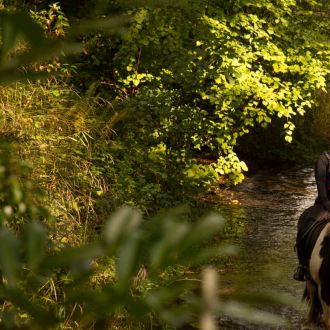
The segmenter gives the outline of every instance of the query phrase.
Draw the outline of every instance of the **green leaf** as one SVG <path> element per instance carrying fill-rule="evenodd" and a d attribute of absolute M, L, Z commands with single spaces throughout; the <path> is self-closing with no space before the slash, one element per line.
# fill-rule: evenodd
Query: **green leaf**
<path fill-rule="evenodd" d="M 128 237 L 126 241 L 121 244 L 118 251 L 116 264 L 117 266 L 117 276 L 118 280 L 121 285 L 127 286 L 128 282 L 132 279 L 136 272 L 137 268 L 140 263 L 139 256 L 139 248 L 140 238 L 138 234 L 134 234 L 130 237 Z"/>
<path fill-rule="evenodd" d="M 5 228 L 2 228 L 0 232 L 0 264 L 2 272 L 7 281 L 9 287 L 15 287 L 17 283 L 19 276 L 19 267 L 20 263 L 18 253 L 18 242 L 12 232 Z"/>
<path fill-rule="evenodd" d="M 38 223 L 34 222 L 26 225 L 24 234 L 25 242 L 25 247 L 24 251 L 26 256 L 27 262 L 28 267 L 35 270 L 43 259 L 46 253 L 46 244 L 47 238 L 46 233 L 42 225 Z"/>
<path fill-rule="evenodd" d="M 286 142 L 291 143 L 293 138 L 291 137 L 293 136 L 287 135 L 285 137 L 285 141 L 288 141 Z"/>
<path fill-rule="evenodd" d="M 251 322 L 255 324 L 259 324 L 279 326 L 285 324 L 285 319 L 277 315 L 267 312 L 259 310 L 245 304 L 235 301 L 227 301 L 225 302 L 219 302 L 215 307 L 218 314 L 223 315 L 227 315 L 232 317 L 236 319 L 241 319 L 245 321 Z"/>
<path fill-rule="evenodd" d="M 17 45 L 18 41 L 23 40 L 27 41 L 32 48 L 39 48 L 40 45 L 45 38 L 42 29 L 39 24 L 33 21 L 31 17 L 25 13 L 17 11 L 14 12 L 0 11 L 0 30 L 2 35 L 1 38 L 1 60 L 3 61 L 5 55 L 10 51 L 14 49 Z"/>
<path fill-rule="evenodd" d="M 36 303 L 31 301 L 27 298 L 23 292 L 17 289 L 10 289 L 9 288 L 1 292 L 6 298 L 16 306 L 25 311 L 38 322 L 38 324 L 43 326 L 44 330 L 52 326 L 58 322 L 57 318 L 51 313 Z"/>
<path fill-rule="evenodd" d="M 225 222 L 224 218 L 219 214 L 215 213 L 211 213 L 197 222 L 190 230 L 188 235 L 185 238 L 183 246 L 187 247 L 192 246 L 205 240 L 210 238 L 215 234 L 220 232 L 223 229 Z"/>
<path fill-rule="evenodd" d="M 140 224 L 142 220 L 141 216 L 139 212 L 131 208 L 126 206 L 116 211 L 106 223 L 103 232 L 103 238 L 105 243 L 109 246 L 113 246 L 119 243 L 123 239 L 136 231 Z"/>
<path fill-rule="evenodd" d="M 102 247 L 97 241 L 88 245 L 84 245 L 80 247 L 70 247 L 62 249 L 61 251 L 53 255 L 50 255 L 46 257 L 40 266 L 44 269 L 53 269 L 59 267 L 70 267 L 72 270 L 89 268 L 91 260 L 106 255 Z"/>
<path fill-rule="evenodd" d="M 164 224 L 161 232 L 162 236 L 154 245 L 150 247 L 150 256 L 151 266 L 156 269 L 165 265 L 173 258 L 175 258 L 179 247 L 189 231 L 189 227 L 186 223 L 181 223 L 169 220 Z"/>

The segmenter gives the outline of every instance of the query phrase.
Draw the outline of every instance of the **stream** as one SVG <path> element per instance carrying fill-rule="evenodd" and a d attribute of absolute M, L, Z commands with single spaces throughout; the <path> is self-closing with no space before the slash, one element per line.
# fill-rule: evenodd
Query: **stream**
<path fill-rule="evenodd" d="M 287 321 L 287 325 L 272 326 L 262 325 L 258 326 L 224 317 L 220 319 L 220 329 L 311 329 L 303 325 L 306 319 L 307 311 L 306 304 L 301 299 L 305 284 L 292 279 L 294 270 L 297 265 L 297 260 L 294 248 L 297 221 L 301 213 L 309 206 L 313 204 L 316 194 L 316 187 L 313 168 L 303 168 L 305 169 L 276 172 L 266 172 L 257 174 L 250 177 L 232 191 L 224 203 L 224 196 L 219 195 L 214 197 L 220 212 L 227 220 L 226 230 L 231 242 L 238 246 L 241 252 L 234 260 L 223 268 L 219 269 L 220 277 L 220 287 L 230 288 L 239 292 L 249 291 L 269 293 L 276 292 L 294 297 L 298 303 L 294 306 L 286 305 L 271 307 L 265 310 L 284 317 Z"/>

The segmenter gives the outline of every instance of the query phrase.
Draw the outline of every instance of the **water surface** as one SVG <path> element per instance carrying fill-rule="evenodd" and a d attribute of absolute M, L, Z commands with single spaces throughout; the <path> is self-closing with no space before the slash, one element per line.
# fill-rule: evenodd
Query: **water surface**
<path fill-rule="evenodd" d="M 245 291 L 268 292 L 273 291 L 288 294 L 300 300 L 303 292 L 304 283 L 292 280 L 292 276 L 297 263 L 297 259 L 294 249 L 297 221 L 303 210 L 313 204 L 316 194 L 316 186 L 312 167 L 303 169 L 277 172 L 264 172 L 247 178 L 244 183 L 240 184 L 229 197 L 228 201 L 234 199 L 232 203 L 224 203 L 224 195 L 215 197 L 221 213 L 227 220 L 227 233 L 233 242 L 241 248 L 241 254 L 219 270 L 221 278 L 221 287 L 230 288 L 239 292 Z M 271 311 L 282 315 L 288 319 L 288 325 L 275 327 L 259 326 L 254 326 L 224 318 L 221 321 L 221 329 L 302 329 L 306 313 L 306 305 L 302 303 L 295 307 L 289 306 L 271 308 Z"/>

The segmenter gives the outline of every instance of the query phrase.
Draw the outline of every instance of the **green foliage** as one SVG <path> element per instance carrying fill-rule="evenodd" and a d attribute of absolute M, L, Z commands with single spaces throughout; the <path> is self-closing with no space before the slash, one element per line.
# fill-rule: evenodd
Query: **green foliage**
<path fill-rule="evenodd" d="M 48 10 L 42 10 L 37 12 L 32 10 L 30 10 L 31 15 L 41 26 L 48 35 L 62 36 L 65 34 L 65 30 L 69 27 L 69 23 L 67 18 L 61 9 L 58 3 L 54 3 L 50 5 Z"/>
<path fill-rule="evenodd" d="M 8 142 L 2 142 L 0 156 L 0 217 L 1 225 L 6 225 L 17 230 L 19 230 L 25 222 L 39 221 L 50 217 L 46 209 L 40 205 L 42 201 L 37 197 L 40 196 L 40 191 L 36 189 L 32 181 L 28 180 L 31 169 L 28 163 L 18 160 L 15 154 L 17 150 L 13 144 L 8 144 Z M 21 179 L 25 178 L 23 182 Z"/>
<path fill-rule="evenodd" d="M 48 11 L 30 11 L 30 15 L 16 10 L 0 9 L 0 39 L 1 43 L 0 62 L 0 74 L 1 78 L 0 83 L 3 84 L 25 79 L 37 79 L 47 76 L 47 71 L 37 70 L 34 65 L 47 60 L 81 51 L 81 44 L 76 41 L 77 35 L 101 29 L 105 33 L 117 31 L 125 24 L 125 18 L 121 16 L 91 20 L 83 20 L 77 24 L 71 27 L 70 32 L 65 38 L 58 38 L 64 35 L 65 30 L 68 26 L 68 21 L 61 9 L 55 2 Z M 53 34 L 56 38 L 49 38 Z"/>
<path fill-rule="evenodd" d="M 118 130 L 120 143 L 126 142 L 126 148 L 137 150 L 140 145 L 141 161 L 152 157 L 156 154 L 166 166 L 164 175 L 170 176 L 174 169 L 188 180 L 208 185 L 223 178 L 234 184 L 243 181 L 246 164 L 236 155 L 235 149 L 238 141 L 256 126 L 267 127 L 274 118 L 281 118 L 285 142 L 291 142 L 295 125 L 295 118 L 303 115 L 310 110 L 314 102 L 313 96 L 316 90 L 325 88 L 329 65 L 328 59 L 329 49 L 323 39 L 316 43 L 311 37 L 312 32 L 306 22 L 317 19 L 316 14 L 305 9 L 305 5 L 291 1 L 281 1 L 276 5 L 272 2 L 231 2 L 226 5 L 192 1 L 176 6 L 168 5 L 152 7 L 141 7 L 131 10 L 131 25 L 122 42 L 111 50 L 115 53 L 113 62 L 109 62 L 108 70 L 112 72 L 108 84 L 117 88 L 118 111 L 123 108 L 133 114 L 135 124 L 125 123 Z M 104 67 L 105 60 L 99 50 L 97 58 Z M 309 3 L 310 8 L 316 10 L 315 4 Z M 212 160 L 205 165 L 204 158 Z"/>
<path fill-rule="evenodd" d="M 314 2 L 301 3 L 296 1 L 266 2 L 234 1 L 223 4 L 190 0 L 175 4 L 168 2 L 151 4 L 145 1 L 128 4 L 124 1 L 92 3 L 98 15 L 103 11 L 113 26 L 118 26 L 115 15 L 124 13 L 129 16 L 129 27 L 121 35 L 104 33 L 104 25 L 93 26 L 96 31 L 82 37 L 84 44 L 83 51 L 79 57 L 72 58 L 74 71 L 79 71 L 79 76 L 72 74 L 72 80 L 79 89 L 86 90 L 91 85 L 96 86 L 95 93 L 103 96 L 121 119 L 128 113 L 130 118 L 114 127 L 116 134 L 111 134 L 113 154 L 118 160 L 115 164 L 116 177 L 113 183 L 118 187 L 124 187 L 129 202 L 147 205 L 166 197 L 165 191 L 169 191 L 171 197 L 176 189 L 183 199 L 195 188 L 208 187 L 213 183 L 224 182 L 229 185 L 242 182 L 247 166 L 237 153 L 237 145 L 250 131 L 259 126 L 266 128 L 280 117 L 281 127 L 278 135 L 291 144 L 298 117 L 313 109 L 315 90 L 324 88 L 329 67 L 328 58 L 329 50 L 326 37 L 327 25 L 319 10 L 327 11 L 327 3 L 323 8 Z M 59 6 L 55 3 L 46 10 L 34 11 L 34 15 L 47 31 L 56 30 L 56 24 L 63 30 L 67 25 L 67 20 Z M 112 111 L 106 110 L 102 119 L 111 121 Z M 79 29 L 71 29 L 68 35 L 76 36 Z M 79 8 L 80 16 L 86 5 L 82 4 Z M 137 167 L 140 173 L 139 179 L 134 175 Z M 65 70 L 70 76 L 70 66 L 65 66 Z M 110 152 L 107 146 L 102 153 Z M 145 198 L 139 198 L 141 190 Z M 129 155 L 122 151 L 131 150 Z"/>
<path fill-rule="evenodd" d="M 47 329 L 59 325 L 65 328 L 72 326 L 79 327 L 106 327 L 122 313 L 131 317 L 134 327 L 147 322 L 149 315 L 153 314 L 153 323 L 167 324 L 176 327 L 184 323 L 196 322 L 196 316 L 203 309 L 193 292 L 199 279 L 171 278 L 170 282 L 159 283 L 160 274 L 165 274 L 177 265 L 190 265 L 203 262 L 213 255 L 234 253 L 231 247 L 200 248 L 197 253 L 191 254 L 191 249 L 218 232 L 223 225 L 223 219 L 215 215 L 211 215 L 193 225 L 183 222 L 176 213 L 168 212 L 152 220 L 152 225 L 143 222 L 139 213 L 129 208 L 121 208 L 106 222 L 100 239 L 84 246 L 60 248 L 49 242 L 45 228 L 35 222 L 25 226 L 22 234 L 17 237 L 9 230 L 4 227 L 0 230 L 0 268 L 4 278 L 0 286 L 3 304 L 0 324 L 9 328 Z M 116 261 L 113 271 L 113 277 L 108 279 L 103 285 L 91 286 L 91 280 L 102 273 L 101 263 L 106 264 L 110 256 Z M 213 308 L 214 312 L 237 314 L 230 308 L 228 300 L 225 304 L 216 297 Z M 259 312 L 258 322 L 280 324 L 281 319 L 264 312 Z M 234 306 L 247 310 L 244 305 L 236 302 Z M 156 284 L 143 288 L 145 281 Z M 144 274 L 141 278 L 141 269 Z"/>
<path fill-rule="evenodd" d="M 50 40 L 46 38 L 40 25 L 29 16 L 24 13 L 17 11 L 0 10 L 0 38 L 1 42 L 0 63 L 0 81 L 2 84 L 28 78 L 38 78 L 45 75 L 35 70 L 31 65 L 38 61 L 60 54 L 65 51 L 67 53 L 78 51 L 78 44 L 70 43 L 66 43 L 59 39 Z"/>
<path fill-rule="evenodd" d="M 284 119 L 280 131 L 289 143 L 296 124 L 294 120 L 313 104 L 313 91 L 324 87 L 328 66 L 326 44 L 313 42 L 309 28 L 305 26 L 305 7 L 294 1 L 260 1 L 251 3 L 247 1 L 203 2 L 191 1 L 149 5 L 144 2 L 123 7 L 131 18 L 129 29 L 121 41 L 113 36 L 107 41 L 100 29 L 118 26 L 120 19 L 98 20 L 67 33 L 73 37 L 85 30 L 98 30 L 85 39 L 86 54 L 92 53 L 90 48 L 96 45 L 94 56 L 89 59 L 89 69 L 104 67 L 96 82 L 83 98 L 72 88 L 53 79 L 41 84 L 17 84 L 1 88 L 1 132 L 17 139 L 20 156 L 33 164 L 31 173 L 19 160 L 12 147 L 3 149 L 0 171 L 0 213 L 2 224 L 0 231 L 0 268 L 2 275 L 0 289 L 2 300 L 1 321 L 6 328 L 105 328 L 116 320 L 124 329 L 131 322 L 134 328 L 147 325 L 150 314 L 154 323 L 176 326 L 192 322 L 205 306 L 196 297 L 191 284 L 198 282 L 198 278 L 186 278 L 180 270 L 208 262 L 212 256 L 233 253 L 232 247 L 207 245 L 224 224 L 222 218 L 212 215 L 196 223 L 184 222 L 181 213 L 166 212 L 160 216 L 143 221 L 139 212 L 124 207 L 105 221 L 117 203 L 124 201 L 156 209 L 166 197 L 171 205 L 179 195 L 181 201 L 188 194 L 191 186 L 209 185 L 223 177 L 234 184 L 240 182 L 247 167 L 237 156 L 235 150 L 238 140 L 258 125 L 265 127 L 277 117 Z M 46 38 L 40 25 L 26 14 L 13 11 L 1 11 L 0 82 L 7 83 L 18 79 L 41 77 L 31 66 L 65 50 L 78 50 L 69 39 Z M 223 313 L 259 322 L 278 324 L 279 320 L 266 313 L 251 315 L 256 311 L 234 301 L 221 301 L 215 295 L 210 313 Z M 56 223 L 49 222 L 49 214 L 39 207 L 38 195 L 56 216 Z M 38 19 L 44 25 L 43 17 L 61 16 L 60 9 L 56 6 L 50 11 L 42 12 Z M 38 181 L 48 194 L 47 198 L 34 191 L 30 181 Z M 320 36 L 327 28 L 323 24 L 317 31 Z M 101 90 L 102 98 L 98 94 L 104 84 L 112 90 Z M 82 83 L 91 76 L 86 71 Z M 314 9 L 314 1 L 309 1 L 307 5 Z M 316 20 L 312 11 L 307 17 Z M 67 21 L 61 17 L 62 28 Z"/>
<path fill-rule="evenodd" d="M 316 102 L 311 110 L 302 117 L 295 118 L 294 122 L 296 127 L 292 135 L 293 139 L 292 144 L 285 143 L 282 130 L 283 124 L 280 119 L 273 121 L 271 127 L 265 128 L 257 128 L 251 129 L 249 134 L 238 140 L 237 152 L 247 161 L 250 169 L 258 169 L 258 167 L 268 167 L 272 164 L 277 164 L 283 166 L 308 166 L 314 163 L 319 154 L 328 149 L 329 145 L 329 130 L 330 126 L 329 117 L 329 98 L 328 93 L 320 92 L 315 97 Z"/>
<path fill-rule="evenodd" d="M 97 117 L 98 108 L 107 104 L 87 97 L 82 98 L 70 87 L 53 79 L 42 83 L 16 84 L 0 88 L 0 97 L 2 101 L 0 105 L 0 129 L 4 136 L 17 142 L 15 152 L 30 165 L 30 170 L 26 175 L 39 185 L 47 193 L 43 200 L 44 205 L 57 217 L 56 228 L 56 235 L 52 238 L 58 241 L 76 243 L 86 240 L 90 232 L 94 232 L 94 227 L 101 224 L 105 216 L 123 202 L 123 195 L 114 196 L 117 191 L 113 183 L 114 172 L 113 167 L 113 161 L 107 141 L 107 134 L 111 129 L 105 121 Z M 16 167 L 12 166 L 13 172 Z"/>

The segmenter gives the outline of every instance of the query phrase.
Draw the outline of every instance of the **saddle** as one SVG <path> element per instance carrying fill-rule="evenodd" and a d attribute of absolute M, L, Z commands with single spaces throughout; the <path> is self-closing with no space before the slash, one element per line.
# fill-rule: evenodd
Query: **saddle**
<path fill-rule="evenodd" d="M 296 244 L 296 248 L 299 261 L 303 264 L 307 266 L 307 262 L 310 258 L 315 244 L 321 232 L 326 224 L 330 222 L 330 213 L 323 209 L 322 205 L 317 204 L 310 207 L 303 212 L 299 219 L 298 224 L 298 230 Z"/>

